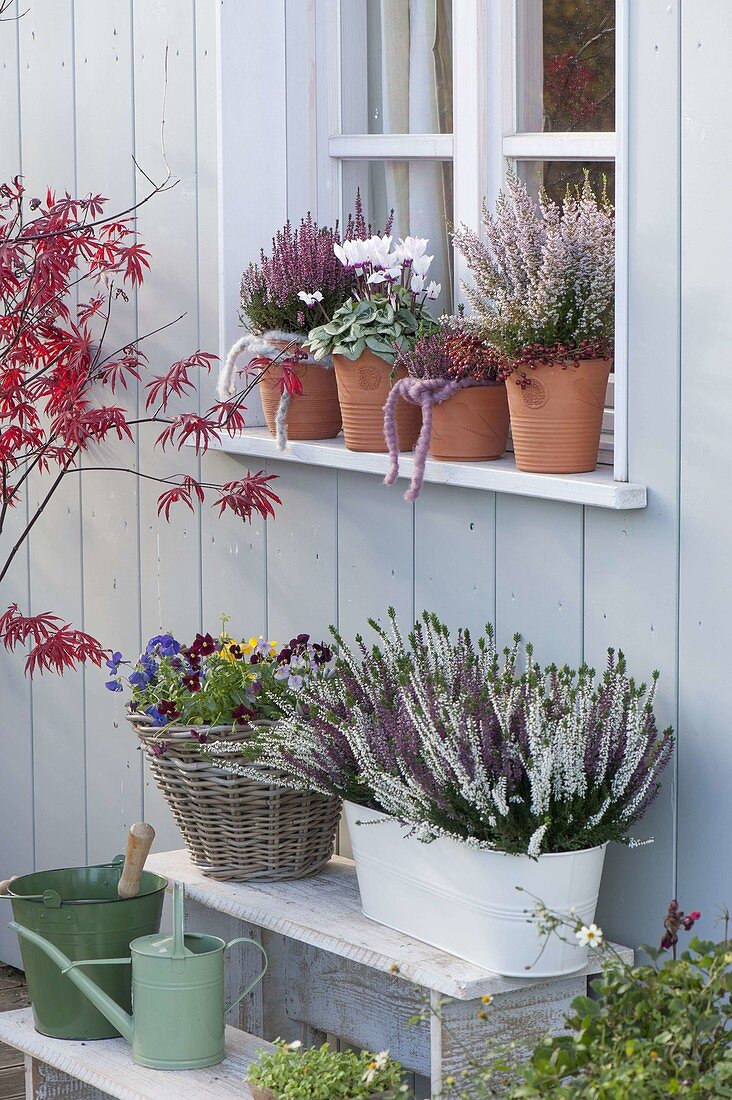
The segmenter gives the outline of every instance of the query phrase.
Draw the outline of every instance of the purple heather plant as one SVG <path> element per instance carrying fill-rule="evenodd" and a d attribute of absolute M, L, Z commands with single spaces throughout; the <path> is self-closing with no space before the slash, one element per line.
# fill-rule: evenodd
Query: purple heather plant
<path fill-rule="evenodd" d="M 322 312 L 329 318 L 348 297 L 355 286 L 355 273 L 338 262 L 334 246 L 342 244 L 338 223 L 332 228 L 319 226 L 309 212 L 296 229 L 289 221 L 274 236 L 269 254 L 262 248 L 258 263 L 251 263 L 243 273 L 240 291 L 241 295 L 242 321 L 255 335 L 268 331 L 307 334 Z M 367 240 L 372 231 L 364 216 L 361 197 L 357 190 L 354 205 L 354 212 L 348 216 L 343 240 Z M 393 214 L 387 220 L 385 232 L 390 234 Z"/>
<path fill-rule="evenodd" d="M 491 627 L 474 643 L 467 629 L 454 636 L 436 616 L 427 612 L 404 639 L 390 609 L 390 632 L 371 619 L 379 641 L 369 649 L 359 636 L 353 649 L 333 630 L 339 653 L 333 676 L 312 678 L 292 704 L 284 704 L 282 721 L 252 746 L 258 762 L 288 771 L 290 786 L 333 794 L 382 811 L 411 826 L 421 840 L 447 835 L 471 845 L 537 857 L 543 853 L 585 849 L 613 840 L 627 843 L 629 828 L 643 816 L 659 790 L 659 777 L 673 752 L 672 730 L 659 733 L 653 711 L 657 672 L 649 689 L 628 677 L 624 655 L 611 650 L 600 681 L 586 664 L 577 671 L 552 665 L 542 671 L 526 645 L 524 670 L 518 671 L 519 639 L 499 657 Z"/>
<path fill-rule="evenodd" d="M 353 281 L 352 274 L 343 268 L 334 254 L 334 245 L 341 242 L 338 228 L 319 227 L 309 212 L 295 230 L 289 222 L 273 236 L 270 254 L 261 251 L 259 263 L 251 263 L 243 273 L 241 284 L 242 321 L 256 334 L 274 330 L 292 333 L 306 333 L 312 323 L 312 311 L 315 301 L 306 304 L 300 294 L 311 296 L 321 293 L 324 308 L 334 310 L 348 297 Z"/>

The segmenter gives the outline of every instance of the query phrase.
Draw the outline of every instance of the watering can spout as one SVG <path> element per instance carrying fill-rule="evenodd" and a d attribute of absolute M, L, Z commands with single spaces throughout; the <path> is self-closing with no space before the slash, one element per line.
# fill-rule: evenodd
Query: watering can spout
<path fill-rule="evenodd" d="M 130 1044 L 133 1039 L 133 1018 L 125 1011 L 79 968 L 85 965 L 112 965 L 130 963 L 129 957 L 116 959 L 93 959 L 73 962 L 53 944 L 40 934 L 13 921 L 9 926 L 20 937 L 32 943 L 49 957 L 79 990 L 120 1033 Z"/>

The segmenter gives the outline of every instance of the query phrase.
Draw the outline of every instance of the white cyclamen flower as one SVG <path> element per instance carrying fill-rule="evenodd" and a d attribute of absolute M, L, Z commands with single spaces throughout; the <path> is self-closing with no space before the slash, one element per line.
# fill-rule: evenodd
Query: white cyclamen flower
<path fill-rule="evenodd" d="M 592 923 L 591 925 L 583 927 L 575 934 L 581 947 L 597 947 L 601 945 L 603 941 L 603 931 L 596 924 Z"/>
<path fill-rule="evenodd" d="M 439 296 L 441 292 L 441 284 L 434 281 L 431 281 L 427 288 L 427 298 L 430 300 L 436 300 Z"/>
<path fill-rule="evenodd" d="M 309 308 L 317 302 L 323 301 L 323 296 L 322 292 L 318 291 L 311 293 L 304 291 L 300 291 L 298 294 L 298 298 L 304 302 Z"/>
<path fill-rule="evenodd" d="M 411 291 L 417 294 L 421 293 L 424 289 L 425 280 L 423 275 L 422 275 L 415 272 L 411 275 L 410 284 Z"/>
<path fill-rule="evenodd" d="M 426 275 L 434 258 L 433 256 L 422 255 L 415 258 L 412 262 L 412 270 L 421 275 Z"/>
<path fill-rule="evenodd" d="M 424 255 L 429 239 L 410 236 L 405 238 L 400 238 L 398 245 L 395 248 L 395 252 L 402 261 L 413 261 Z"/>
<path fill-rule="evenodd" d="M 368 284 L 378 284 L 387 281 L 398 281 L 401 276 L 401 267 L 392 267 L 394 266 L 376 270 L 367 279 Z"/>
<path fill-rule="evenodd" d="M 370 261 L 370 242 L 357 239 L 344 241 L 342 245 L 335 243 L 333 247 L 335 255 L 344 266 L 351 267 L 362 267 L 365 263 Z"/>

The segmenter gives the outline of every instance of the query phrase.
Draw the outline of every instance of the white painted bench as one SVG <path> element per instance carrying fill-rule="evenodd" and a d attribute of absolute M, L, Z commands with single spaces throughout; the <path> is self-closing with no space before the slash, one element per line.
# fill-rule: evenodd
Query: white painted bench
<path fill-rule="evenodd" d="M 191 930 L 211 932 L 225 939 L 244 934 L 259 940 L 269 955 L 270 967 L 264 980 L 243 1003 L 239 1025 L 246 1031 L 273 1041 L 277 1037 L 315 1044 L 330 1035 L 371 1051 L 386 1049 L 408 1069 L 431 1079 L 433 1094 L 440 1090 L 445 1075 L 459 1072 L 469 1057 L 481 1055 L 490 1036 L 499 1042 L 516 1041 L 527 1051 L 547 1030 L 559 1030 L 574 997 L 586 992 L 588 976 L 599 972 L 597 959 L 579 974 L 559 979 L 506 979 L 379 924 L 362 915 L 354 865 L 350 860 L 335 856 L 322 872 L 308 879 L 277 883 L 226 883 L 207 878 L 193 865 L 185 850 L 151 855 L 147 868 L 186 886 L 186 923 Z M 232 994 L 254 976 L 256 959 L 234 949 L 230 979 Z M 427 1005 L 432 1007 L 428 1019 L 410 1028 L 406 1022 Z M 484 994 L 493 997 L 487 1020 L 478 1017 Z M 617 948 L 629 962 L 634 957 L 631 949 Z"/>
<path fill-rule="evenodd" d="M 122 1038 L 87 1042 L 54 1039 L 39 1034 L 34 1028 L 31 1008 L 0 1013 L 0 1041 L 24 1052 L 26 1068 L 26 1100 L 102 1100 L 108 1096 L 122 1100 L 208 1100 L 252 1100 L 246 1081 L 248 1066 L 268 1044 L 235 1028 L 226 1028 L 226 1059 L 218 1065 L 203 1069 L 182 1071 L 164 1071 L 145 1068 L 133 1063 L 129 1045 Z"/>

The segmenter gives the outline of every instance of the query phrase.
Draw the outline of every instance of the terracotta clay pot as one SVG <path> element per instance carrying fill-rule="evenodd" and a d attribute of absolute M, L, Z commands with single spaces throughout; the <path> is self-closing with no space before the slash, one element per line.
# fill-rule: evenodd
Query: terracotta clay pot
<path fill-rule="evenodd" d="M 339 355 L 333 355 L 343 426 L 345 445 L 351 451 L 384 453 L 388 450 L 384 435 L 384 407 L 394 380 L 405 377 L 406 373 L 402 367 L 392 376 L 392 366 L 373 352 L 366 351 L 355 362 Z M 408 451 L 413 449 L 421 428 L 421 408 L 400 398 L 396 410 L 396 422 L 400 451 Z"/>
<path fill-rule="evenodd" d="M 478 461 L 498 459 L 506 449 L 509 425 L 509 412 L 505 384 L 499 384 L 469 387 L 461 390 L 433 407 L 432 431 L 429 452 L 432 458 L 444 461 Z"/>
<path fill-rule="evenodd" d="M 341 430 L 341 416 L 334 370 L 308 362 L 297 363 L 293 370 L 302 383 L 303 393 L 291 399 L 287 413 L 287 432 L 289 440 L 314 440 L 335 438 Z M 276 415 L 282 392 L 281 383 L 283 371 L 279 361 L 269 368 L 261 377 L 259 387 L 266 424 L 271 434 L 276 435 Z M 286 347 L 286 341 L 271 340 L 272 345 L 281 348 Z"/>
<path fill-rule="evenodd" d="M 508 380 L 507 387 L 513 443 L 517 468 L 523 472 L 568 473 L 592 472 L 596 467 L 611 359 L 603 359 L 541 365 L 525 371 L 526 385 L 520 386 L 515 375 Z"/>

